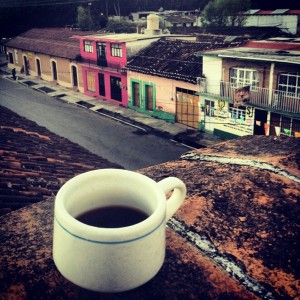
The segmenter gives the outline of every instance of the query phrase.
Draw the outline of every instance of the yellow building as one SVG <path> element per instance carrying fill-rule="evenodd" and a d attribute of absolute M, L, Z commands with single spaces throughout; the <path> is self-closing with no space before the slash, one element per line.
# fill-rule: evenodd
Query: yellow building
<path fill-rule="evenodd" d="M 69 29 L 62 28 L 54 29 L 40 29 L 36 28 L 28 31 L 8 41 L 5 45 L 8 58 L 8 67 L 12 69 L 15 68 L 17 72 L 38 77 L 44 80 L 53 82 L 53 84 L 58 84 L 65 87 L 74 89 L 83 92 L 83 88 L 82 73 L 80 67 L 76 64 L 80 57 L 80 48 L 78 39 L 71 37 L 75 35 L 84 35 L 88 34 L 87 32 L 73 31 Z"/>

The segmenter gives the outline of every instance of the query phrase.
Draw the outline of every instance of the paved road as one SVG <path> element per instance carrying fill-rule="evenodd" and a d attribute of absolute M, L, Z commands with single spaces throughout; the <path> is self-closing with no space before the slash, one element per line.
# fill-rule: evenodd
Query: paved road
<path fill-rule="evenodd" d="M 4 106 L 21 115 L 45 127 L 49 130 L 74 142 L 79 144 L 90 151 L 112 162 L 118 163 L 125 168 L 131 170 L 135 170 L 154 165 L 164 162 L 178 159 L 180 155 L 190 150 L 183 145 L 177 144 L 171 141 L 137 129 L 102 116 L 89 110 L 67 103 L 14 82 L 0 77 L 0 105 Z"/>

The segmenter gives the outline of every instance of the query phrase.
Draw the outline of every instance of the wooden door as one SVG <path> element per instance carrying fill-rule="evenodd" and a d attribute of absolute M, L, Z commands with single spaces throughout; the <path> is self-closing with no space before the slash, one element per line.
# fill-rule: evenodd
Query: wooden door
<path fill-rule="evenodd" d="M 190 127 L 197 128 L 198 128 L 199 118 L 199 105 L 198 107 L 199 96 L 187 93 L 181 92 L 177 92 L 176 99 L 176 118 L 177 122 Z"/>
<path fill-rule="evenodd" d="M 153 86 L 149 85 L 146 85 L 145 88 L 145 94 L 146 106 L 146 110 L 153 111 Z"/>
<path fill-rule="evenodd" d="M 139 83 L 135 82 L 133 82 L 132 85 L 132 91 L 133 101 L 133 105 L 137 107 L 140 107 L 140 87 Z"/>

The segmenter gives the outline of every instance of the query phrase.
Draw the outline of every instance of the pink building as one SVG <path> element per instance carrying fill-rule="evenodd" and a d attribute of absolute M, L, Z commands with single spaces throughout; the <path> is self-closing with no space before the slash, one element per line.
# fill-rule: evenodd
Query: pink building
<path fill-rule="evenodd" d="M 82 73 L 84 88 L 84 93 L 90 96 L 98 97 L 102 99 L 119 105 L 128 106 L 127 78 L 126 71 L 122 68 L 126 65 L 129 58 L 134 55 L 141 49 L 149 45 L 160 38 L 160 35 L 129 34 L 111 34 L 105 35 L 97 34 L 82 37 L 78 36 L 80 40 L 80 49 L 81 59 L 80 64 L 82 68 Z"/>

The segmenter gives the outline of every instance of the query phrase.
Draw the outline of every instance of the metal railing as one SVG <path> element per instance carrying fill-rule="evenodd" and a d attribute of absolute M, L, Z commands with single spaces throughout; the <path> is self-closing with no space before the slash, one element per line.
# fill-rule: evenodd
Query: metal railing
<path fill-rule="evenodd" d="M 122 71 L 123 73 L 123 65 L 119 63 L 114 63 L 102 60 L 96 60 L 84 58 L 80 57 L 77 61 L 80 63 L 95 67 L 97 67 L 101 69 L 108 69 L 120 72 Z"/>
<path fill-rule="evenodd" d="M 298 97 L 293 93 L 289 93 L 278 90 L 271 91 L 266 88 L 262 88 L 258 87 L 258 88 L 250 90 L 250 99 L 249 104 L 255 106 L 267 108 L 274 110 L 291 113 L 298 114 L 300 113 L 300 97 Z M 220 81 L 220 93 L 218 96 L 224 99 L 233 101 L 235 94 L 237 88 L 232 84 L 228 82 Z"/>

